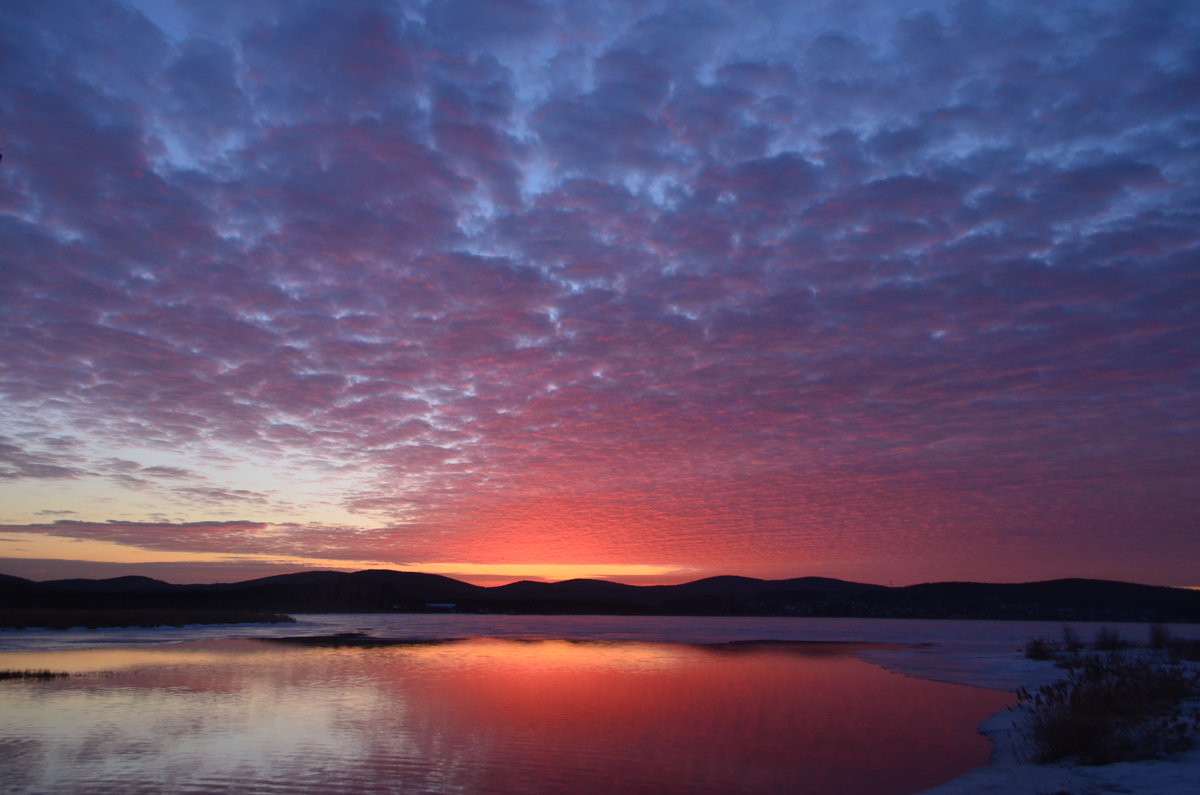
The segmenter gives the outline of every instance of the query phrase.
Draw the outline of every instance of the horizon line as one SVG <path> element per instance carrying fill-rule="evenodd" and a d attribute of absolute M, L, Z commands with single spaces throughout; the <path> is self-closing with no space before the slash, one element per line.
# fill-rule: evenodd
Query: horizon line
<path fill-rule="evenodd" d="M 111 577 L 62 577 L 43 580 L 36 580 L 0 571 L 0 575 L 38 584 L 75 581 L 92 582 L 104 582 L 123 579 L 141 579 L 177 586 L 233 585 L 269 579 L 310 574 L 333 574 L 350 575 L 374 572 L 436 576 L 481 588 L 497 588 L 524 582 L 552 585 L 575 581 L 604 582 L 636 588 L 659 587 L 672 587 L 710 580 L 724 578 L 750 580 L 761 582 L 787 582 L 795 580 L 825 580 L 892 589 L 941 584 L 1022 585 L 1070 581 L 1075 580 L 1126 584 L 1200 591 L 1200 585 L 1155 585 L 1128 580 L 1115 580 L 1091 577 L 1062 577 L 1040 580 L 1013 581 L 965 580 L 956 579 L 936 580 L 899 585 L 883 584 L 816 575 L 804 575 L 774 579 L 735 574 L 718 574 L 672 583 L 658 583 L 643 585 L 596 577 L 576 577 L 558 580 L 515 579 L 509 582 L 492 585 L 483 585 L 436 572 L 416 569 L 367 568 L 350 571 L 339 569 L 317 569 L 313 568 L 249 578 L 244 580 L 178 583 L 139 574 L 116 575 Z"/>

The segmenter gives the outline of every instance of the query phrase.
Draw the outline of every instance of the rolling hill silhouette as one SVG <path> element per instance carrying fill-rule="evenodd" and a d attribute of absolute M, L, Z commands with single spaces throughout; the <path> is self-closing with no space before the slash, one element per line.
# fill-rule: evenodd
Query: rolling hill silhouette
<path fill-rule="evenodd" d="M 884 617 L 1036 620 L 1158 621 L 1200 622 L 1200 591 L 1101 580 L 1069 579 L 1013 584 L 945 582 L 893 587 L 816 577 L 771 580 L 721 575 L 677 585 L 638 586 L 600 580 L 576 579 L 553 583 L 522 581 L 494 587 L 478 586 L 435 574 L 385 570 L 369 570 L 349 573 L 322 571 L 287 574 L 234 583 L 178 585 L 136 576 L 97 580 L 77 579 L 40 582 L 0 574 L 0 610 L 126 610 L 137 609 L 270 611 L 277 612 L 415 612 L 446 611 L 539 614 L 611 614 Z"/>

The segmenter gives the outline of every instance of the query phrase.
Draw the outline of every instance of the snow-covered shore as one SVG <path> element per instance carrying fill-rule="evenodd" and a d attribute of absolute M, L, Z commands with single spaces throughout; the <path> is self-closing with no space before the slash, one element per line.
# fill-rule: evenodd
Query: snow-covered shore
<path fill-rule="evenodd" d="M 1020 752 L 1025 738 L 1014 724 L 1017 718 L 1014 712 L 1000 712 L 981 723 L 980 730 L 996 744 L 990 765 L 922 793 L 928 795 L 1084 795 L 1137 793 L 1141 795 L 1195 795 L 1200 789 L 1200 748 L 1166 760 L 1149 760 L 1098 766 L 1075 766 L 1067 764 L 1039 765 L 1022 761 Z"/>
<path fill-rule="evenodd" d="M 925 795 L 1124 795 L 1194 795 L 1200 791 L 1200 747 L 1165 760 L 1149 760 L 1098 766 L 1079 766 L 1065 763 L 1042 765 L 1025 761 L 1028 741 L 1020 726 L 1020 712 L 1004 710 L 989 717 L 980 724 L 979 731 L 995 743 L 990 764 L 920 794 Z M 1031 661 L 1015 650 L 948 644 L 901 649 L 874 650 L 860 653 L 862 657 L 896 672 L 921 678 L 1013 692 L 1019 687 L 1034 688 L 1066 675 L 1050 661 Z"/>

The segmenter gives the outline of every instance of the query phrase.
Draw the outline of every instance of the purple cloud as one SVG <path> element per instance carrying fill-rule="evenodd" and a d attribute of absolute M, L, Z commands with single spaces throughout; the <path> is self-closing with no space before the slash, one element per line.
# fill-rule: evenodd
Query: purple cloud
<path fill-rule="evenodd" d="M 70 505 L 81 521 L 43 525 L 31 514 L 11 517 L 13 528 L 175 549 L 273 551 L 293 543 L 315 555 L 416 560 L 649 562 L 755 574 L 821 573 L 886 580 L 1097 575 L 1187 584 L 1179 561 L 1193 558 L 1200 425 L 1195 408 L 1198 211 L 1195 116 L 1200 16 L 1183 4 L 1112 2 L 1043 6 L 933 1 L 910 7 L 868 2 L 801 14 L 779 4 L 751 4 L 734 16 L 720 4 L 439 3 L 400 14 L 389 4 L 201 4 L 168 33 L 123 2 L 17 4 L 0 36 L 0 104 L 7 120 L 0 176 L 0 304 L 1 480 L 13 484 L 104 480 L 124 496 L 107 505 Z M 158 520 L 183 506 L 247 524 L 175 532 Z M 305 510 L 332 506 L 362 523 L 277 532 Z"/>

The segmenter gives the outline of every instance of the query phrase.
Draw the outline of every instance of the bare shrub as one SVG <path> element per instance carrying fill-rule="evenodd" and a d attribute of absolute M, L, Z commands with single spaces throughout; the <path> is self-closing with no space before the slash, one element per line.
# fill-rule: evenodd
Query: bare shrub
<path fill-rule="evenodd" d="M 1196 662 L 1200 661 L 1200 640 L 1194 639 L 1183 639 L 1175 638 L 1171 643 L 1169 649 L 1171 657 L 1177 661 L 1189 661 Z"/>
<path fill-rule="evenodd" d="M 1118 651 L 1126 648 L 1130 645 L 1117 631 L 1106 626 L 1102 626 L 1097 631 L 1093 643 L 1093 648 L 1098 651 Z"/>
<path fill-rule="evenodd" d="M 1157 649 L 1169 649 L 1175 639 L 1173 634 L 1165 625 L 1158 623 L 1152 623 L 1149 628 L 1147 644 L 1148 648 Z"/>
<path fill-rule="evenodd" d="M 1083 648 L 1083 644 L 1077 632 L 1069 624 L 1063 624 L 1061 630 L 1063 648 L 1068 652 L 1073 653 L 1077 652 Z"/>
<path fill-rule="evenodd" d="M 1048 660 L 1053 659 L 1053 647 L 1051 643 L 1043 638 L 1035 638 L 1026 642 L 1024 649 L 1024 654 L 1026 658 L 1033 660 Z"/>
<path fill-rule="evenodd" d="M 1186 668 L 1110 656 L 1086 658 L 1062 680 L 1032 690 L 1018 689 L 1019 706 L 1025 711 L 1034 761 L 1045 763 L 1068 759 L 1090 766 L 1157 757 L 1190 749 L 1200 728 L 1200 717 L 1195 708 L 1185 709 L 1180 701 L 1200 695 L 1200 676 Z"/>

